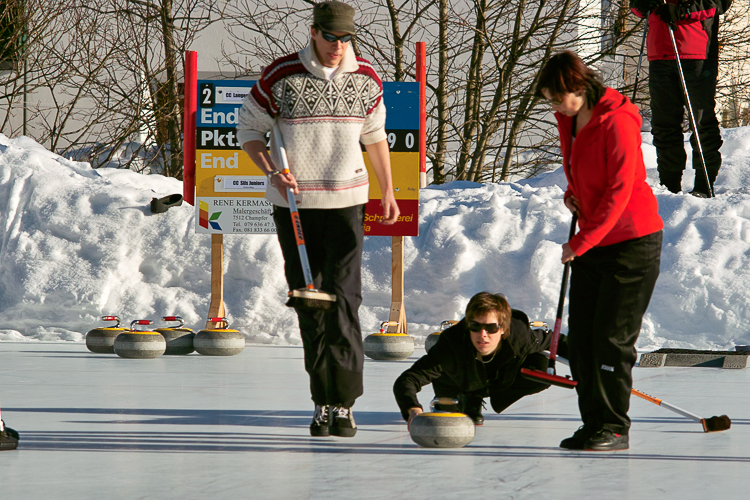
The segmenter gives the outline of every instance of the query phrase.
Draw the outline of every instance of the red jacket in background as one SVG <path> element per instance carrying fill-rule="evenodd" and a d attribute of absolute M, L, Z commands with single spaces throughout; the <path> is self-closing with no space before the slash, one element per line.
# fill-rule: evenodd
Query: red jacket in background
<path fill-rule="evenodd" d="M 732 0 L 689 0 L 685 1 L 667 0 L 668 3 L 680 5 L 688 15 L 687 19 L 676 22 L 675 40 L 681 59 L 708 59 L 711 49 L 718 55 L 718 47 L 711 47 L 712 42 L 716 43 L 716 34 L 718 30 L 718 15 L 724 14 L 729 8 Z M 674 60 L 675 56 L 669 35 L 669 26 L 657 15 L 652 12 L 648 19 L 649 30 L 647 38 L 648 60 Z M 630 9 L 638 17 L 642 18 L 646 15 L 635 8 Z"/>
<path fill-rule="evenodd" d="M 579 203 L 579 231 L 569 242 L 571 248 L 576 255 L 580 256 L 593 247 L 606 246 L 651 234 L 663 229 L 663 223 L 658 213 L 657 201 L 650 187 L 646 182 L 646 171 L 642 153 L 640 132 L 642 120 L 637 107 L 616 90 L 608 88 L 594 108 L 591 119 L 571 143 L 572 118 L 555 112 L 558 123 L 564 170 L 568 183 L 565 198 L 574 195 Z"/>

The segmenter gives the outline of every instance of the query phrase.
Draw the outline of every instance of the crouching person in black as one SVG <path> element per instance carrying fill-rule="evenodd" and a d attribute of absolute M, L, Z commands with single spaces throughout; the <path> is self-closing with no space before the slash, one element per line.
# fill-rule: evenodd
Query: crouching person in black
<path fill-rule="evenodd" d="M 457 399 L 459 404 L 450 406 L 437 404 L 436 409 L 466 413 L 477 425 L 482 425 L 484 420 L 482 412 L 485 397 L 489 397 L 492 409 L 499 414 L 523 396 L 539 393 L 550 385 L 523 378 L 519 372 L 522 367 L 546 371 L 548 359 L 541 351 L 550 348 L 551 333 L 541 330 L 531 330 L 526 313 L 512 309 L 503 295 L 481 292 L 472 297 L 467 306 L 464 319 L 441 333 L 438 341 L 427 354 L 399 376 L 394 385 L 394 393 L 403 417 L 409 422 L 423 410 L 416 396 L 423 386 L 432 383 L 436 397 Z M 561 337 L 558 351 L 563 358 L 568 353 L 565 338 Z"/>

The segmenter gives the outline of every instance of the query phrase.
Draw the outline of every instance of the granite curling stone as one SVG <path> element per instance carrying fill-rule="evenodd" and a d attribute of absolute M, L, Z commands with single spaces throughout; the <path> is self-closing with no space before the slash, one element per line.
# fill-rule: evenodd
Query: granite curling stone
<path fill-rule="evenodd" d="M 85 339 L 85 343 L 88 350 L 95 353 L 110 354 L 114 354 L 114 342 L 116 337 L 120 334 L 129 331 L 125 328 L 120 326 L 120 318 L 117 316 L 102 316 L 101 321 L 116 321 L 115 326 L 95 328 L 87 333 Z"/>
<path fill-rule="evenodd" d="M 131 323 L 131 329 L 117 336 L 114 342 L 114 350 L 117 355 L 124 358 L 141 359 L 147 359 L 159 357 L 163 355 L 166 349 L 166 342 L 164 338 L 160 333 L 149 330 L 135 330 L 135 325 L 150 325 L 154 322 L 150 320 L 136 320 Z"/>
<path fill-rule="evenodd" d="M 442 332 L 449 327 L 458 323 L 458 321 L 452 320 L 442 321 L 441 323 L 439 331 L 431 333 L 425 340 L 425 350 L 428 352 L 438 341 Z"/>
<path fill-rule="evenodd" d="M 386 326 L 398 326 L 397 322 L 383 322 L 379 333 L 375 333 L 367 336 L 364 340 L 364 353 L 370 358 L 374 360 L 402 360 L 408 358 L 414 351 L 414 341 L 412 337 L 404 333 L 386 333 Z"/>
<path fill-rule="evenodd" d="M 183 327 L 184 323 L 183 319 L 179 316 L 163 316 L 161 321 L 178 321 L 179 325 L 171 327 L 160 328 L 154 329 L 164 337 L 166 343 L 166 349 L 163 355 L 186 355 L 195 351 L 193 343 L 195 334 L 191 329 Z"/>
<path fill-rule="evenodd" d="M 243 351 L 245 344 L 245 337 L 241 332 L 228 328 L 228 322 L 226 318 L 219 317 L 208 318 L 208 322 L 222 324 L 223 326 L 219 328 L 200 330 L 195 336 L 193 340 L 194 350 L 203 355 L 218 356 L 230 356 L 238 354 Z"/>
<path fill-rule="evenodd" d="M 475 425 L 471 418 L 462 413 L 432 412 L 426 412 L 418 415 L 412 419 L 409 429 L 412 440 L 421 447 L 432 448 L 460 448 L 470 443 L 475 435 Z"/>

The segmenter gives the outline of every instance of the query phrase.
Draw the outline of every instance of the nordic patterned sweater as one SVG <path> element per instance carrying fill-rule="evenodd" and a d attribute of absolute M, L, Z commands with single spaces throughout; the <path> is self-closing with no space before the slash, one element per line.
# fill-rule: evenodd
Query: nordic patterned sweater
<path fill-rule="evenodd" d="M 385 109 L 382 98 L 382 82 L 368 61 L 356 57 L 351 47 L 348 47 L 337 70 L 328 78 L 317 58 L 312 43 L 298 53 L 278 59 L 266 68 L 243 103 L 238 121 L 237 134 L 240 144 L 255 140 L 265 141 L 265 134 L 272 129 L 274 120 L 278 119 L 286 150 L 290 169 L 297 181 L 300 192 L 295 198 L 300 208 L 342 208 L 367 203 L 369 187 L 368 176 L 359 142 L 367 145 L 385 140 Z M 278 190 L 269 186 L 265 197 L 275 205 L 289 207 Z M 275 141 L 272 136 L 271 157 L 278 169 L 282 168 L 276 153 Z"/>

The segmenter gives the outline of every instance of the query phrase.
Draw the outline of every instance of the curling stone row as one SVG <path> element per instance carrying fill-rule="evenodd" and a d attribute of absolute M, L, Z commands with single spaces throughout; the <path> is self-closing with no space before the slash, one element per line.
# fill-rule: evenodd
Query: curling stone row
<path fill-rule="evenodd" d="M 452 320 L 442 321 L 440 325 L 439 331 L 431 333 L 425 340 L 425 350 L 428 351 L 436 344 L 440 337 L 440 335 L 445 329 L 458 323 L 458 321 Z"/>
<path fill-rule="evenodd" d="M 137 320 L 144 322 L 132 324 L 130 330 L 120 326 L 120 318 L 116 316 L 103 316 L 101 321 L 116 321 L 115 326 L 95 328 L 86 334 L 86 345 L 89 350 L 96 353 L 115 354 L 114 344 L 117 337 L 125 333 L 133 333 L 134 324 L 149 325 L 153 322 L 144 323 L 149 320 Z M 155 329 L 154 332 L 163 336 L 167 346 L 162 354 L 171 355 L 187 354 L 193 351 L 193 331 L 183 327 L 183 319 L 178 316 L 164 316 L 161 321 L 179 321 L 179 326 Z M 145 332 L 140 330 L 137 332 Z"/>
<path fill-rule="evenodd" d="M 162 321 L 180 321 L 177 326 L 152 330 L 136 330 L 135 325 L 150 325 L 154 323 L 150 320 L 137 320 L 132 322 L 130 329 L 120 327 L 120 319 L 116 316 L 103 316 L 102 321 L 116 321 L 116 326 L 98 328 L 86 333 L 86 346 L 91 352 L 108 354 L 112 353 L 129 358 L 149 358 L 158 357 L 163 354 L 172 355 L 184 355 L 196 351 L 202 355 L 229 356 L 239 354 L 245 348 L 245 336 L 237 330 L 229 329 L 227 319 L 222 317 L 208 318 L 209 322 L 221 325 L 217 328 L 201 330 L 195 335 L 192 330 L 183 327 L 183 320 L 178 316 L 164 316 Z"/>
<path fill-rule="evenodd" d="M 421 447 L 434 448 L 458 448 L 469 444 L 475 436 L 475 425 L 472 419 L 462 413 L 435 410 L 436 403 L 442 403 L 446 399 L 450 402 L 448 406 L 455 406 L 459 401 L 446 398 L 435 398 L 431 403 L 431 411 L 422 413 L 412 419 L 409 428 L 409 432 L 413 441 Z"/>
<path fill-rule="evenodd" d="M 364 339 L 364 353 L 370 358 L 374 360 L 400 360 L 408 358 L 414 351 L 414 341 L 412 337 L 405 333 L 387 333 L 386 328 L 390 326 L 398 326 L 398 322 L 392 321 L 381 322 L 380 332 L 369 335 Z"/>

